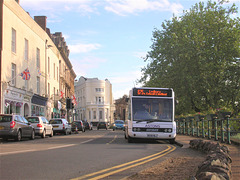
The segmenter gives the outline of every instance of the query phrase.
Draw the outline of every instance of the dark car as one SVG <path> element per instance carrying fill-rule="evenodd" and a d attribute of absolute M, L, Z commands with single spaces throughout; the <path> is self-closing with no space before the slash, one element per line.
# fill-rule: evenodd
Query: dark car
<path fill-rule="evenodd" d="M 113 125 L 113 131 L 118 129 L 123 130 L 124 130 L 125 126 L 124 125 L 124 121 L 122 120 L 115 120 L 114 124 Z"/>
<path fill-rule="evenodd" d="M 20 115 L 6 114 L 0 114 L 0 138 L 2 138 L 5 140 L 12 139 L 12 138 L 16 140 L 16 141 L 20 141 L 22 138 L 26 138 L 35 139 L 35 132 L 34 128 L 24 117 Z"/>
<path fill-rule="evenodd" d="M 92 130 L 92 123 L 87 121 L 83 121 L 83 123 L 85 127 L 86 131 L 88 128 L 88 130 Z"/>
<path fill-rule="evenodd" d="M 105 122 L 98 122 L 97 126 L 97 130 L 102 129 L 106 129 L 107 131 L 107 123 Z"/>
<path fill-rule="evenodd" d="M 72 125 L 72 132 L 76 132 L 80 131 L 85 132 L 85 126 L 83 122 L 84 121 L 78 120 L 74 121 L 73 121 L 71 125 Z"/>

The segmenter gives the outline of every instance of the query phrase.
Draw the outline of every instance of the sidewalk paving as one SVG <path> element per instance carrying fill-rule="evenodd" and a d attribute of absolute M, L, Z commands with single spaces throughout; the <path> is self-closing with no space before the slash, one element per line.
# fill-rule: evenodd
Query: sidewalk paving
<path fill-rule="evenodd" d="M 232 159 L 231 170 L 232 168 L 232 180 L 239 180 L 240 178 L 240 145 L 239 140 L 234 140 L 233 139 L 232 144 L 221 143 L 219 144 L 224 145 L 228 147 L 230 151 L 230 156 Z M 182 148 L 189 148 L 190 145 L 189 144 L 190 140 L 197 139 L 201 139 L 207 141 L 212 141 L 207 139 L 206 139 L 198 137 L 184 135 L 180 135 L 178 134 L 176 138 L 176 143 L 182 145 Z M 211 140 L 213 141 L 215 140 Z"/>

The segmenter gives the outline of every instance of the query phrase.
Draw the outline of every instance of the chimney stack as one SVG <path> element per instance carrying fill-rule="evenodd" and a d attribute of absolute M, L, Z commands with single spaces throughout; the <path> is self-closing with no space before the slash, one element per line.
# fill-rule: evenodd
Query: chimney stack
<path fill-rule="evenodd" d="M 46 32 L 46 27 L 47 19 L 46 21 L 47 17 L 45 16 L 34 16 L 34 19 L 45 32 Z"/>

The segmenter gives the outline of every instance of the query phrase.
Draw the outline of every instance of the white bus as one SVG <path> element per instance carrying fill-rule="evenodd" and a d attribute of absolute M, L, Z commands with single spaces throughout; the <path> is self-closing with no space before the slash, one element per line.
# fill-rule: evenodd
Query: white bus
<path fill-rule="evenodd" d="M 171 144 L 175 143 L 176 131 L 176 123 L 174 120 L 175 108 L 174 110 L 175 104 L 174 93 L 173 89 L 167 88 L 156 88 L 144 87 L 142 88 L 134 88 L 130 91 L 128 103 L 128 119 L 125 123 L 125 137 L 128 141 L 130 143 L 134 141 L 134 139 L 144 139 L 169 140 Z"/>

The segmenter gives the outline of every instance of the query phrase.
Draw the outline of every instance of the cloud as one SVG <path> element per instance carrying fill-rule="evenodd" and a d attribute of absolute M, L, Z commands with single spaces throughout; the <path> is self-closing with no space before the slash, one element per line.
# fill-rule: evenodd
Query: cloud
<path fill-rule="evenodd" d="M 78 43 L 80 44 L 70 45 L 69 46 L 70 52 L 73 53 L 85 53 L 95 50 L 99 49 L 101 46 L 101 45 L 97 43 L 89 44 L 84 44 Z"/>
<path fill-rule="evenodd" d="M 143 51 L 145 52 L 133 52 L 134 57 L 135 57 L 143 59 L 146 57 L 147 53 L 148 52 Z"/>
<path fill-rule="evenodd" d="M 113 86 L 113 93 L 114 99 L 116 99 L 121 98 L 124 94 L 129 95 L 129 90 L 134 87 L 139 87 L 143 85 L 135 82 L 135 81 L 141 77 L 141 71 L 139 70 L 135 70 L 137 71 L 127 72 L 119 72 L 117 75 L 117 72 L 114 76 L 110 76 L 109 79 Z M 126 88 L 123 88 L 124 87 Z"/>
<path fill-rule="evenodd" d="M 88 75 L 90 71 L 91 71 L 97 68 L 102 64 L 108 61 L 105 59 L 100 58 L 92 56 L 86 56 L 88 57 L 79 58 L 81 59 L 71 58 L 71 62 L 73 66 L 74 70 L 74 71 L 77 75 L 84 76 Z"/>
<path fill-rule="evenodd" d="M 97 3 L 91 0 L 46 0 L 20 0 L 20 5 L 24 7 L 26 10 L 26 12 L 28 8 L 31 9 L 32 9 L 37 12 L 45 13 L 45 15 L 48 15 L 55 14 L 56 16 L 61 14 L 65 11 L 66 12 L 73 11 L 77 12 L 81 15 L 86 15 L 90 13 L 97 13 L 96 5 Z"/>
<path fill-rule="evenodd" d="M 117 1 L 105 0 L 109 3 L 106 7 L 105 5 L 105 10 L 112 12 L 118 15 L 125 16 L 129 14 L 136 14 L 140 12 L 147 11 L 170 11 L 176 13 L 183 9 L 183 6 L 180 4 L 175 3 L 171 3 L 167 0 L 119 0 Z"/>

